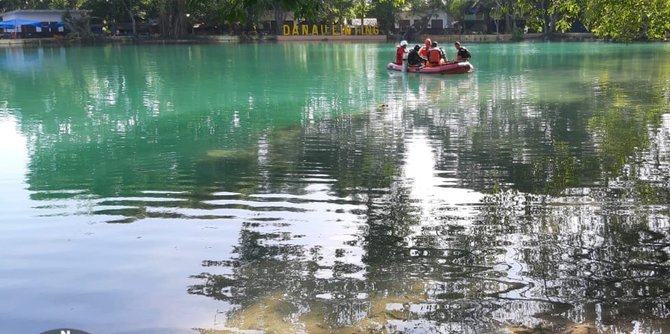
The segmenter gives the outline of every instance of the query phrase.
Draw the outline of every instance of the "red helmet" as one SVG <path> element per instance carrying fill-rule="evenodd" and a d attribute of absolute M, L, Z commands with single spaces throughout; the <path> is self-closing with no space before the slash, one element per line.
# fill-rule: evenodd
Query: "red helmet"
<path fill-rule="evenodd" d="M 430 38 L 426 38 L 428 39 L 425 39 L 424 44 L 427 46 L 431 46 L 432 43 Z"/>

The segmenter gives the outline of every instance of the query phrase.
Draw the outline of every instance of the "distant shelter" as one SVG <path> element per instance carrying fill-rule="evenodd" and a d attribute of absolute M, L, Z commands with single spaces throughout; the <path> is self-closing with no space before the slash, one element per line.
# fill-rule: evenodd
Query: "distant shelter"
<path fill-rule="evenodd" d="M 437 11 L 428 15 L 423 13 L 417 13 L 406 11 L 404 11 L 398 14 L 398 19 L 395 24 L 395 28 L 401 32 L 406 32 L 410 30 L 419 31 L 424 31 L 430 34 L 439 34 L 452 33 L 452 27 L 453 19 L 444 11 Z"/>
<path fill-rule="evenodd" d="M 0 30 L 3 38 L 18 38 L 41 37 L 51 37 L 65 34 L 65 29 L 63 21 L 63 16 L 68 10 L 15 10 L 0 14 Z M 75 18 L 85 15 L 88 11 L 80 10 L 69 10 L 69 12 Z"/>

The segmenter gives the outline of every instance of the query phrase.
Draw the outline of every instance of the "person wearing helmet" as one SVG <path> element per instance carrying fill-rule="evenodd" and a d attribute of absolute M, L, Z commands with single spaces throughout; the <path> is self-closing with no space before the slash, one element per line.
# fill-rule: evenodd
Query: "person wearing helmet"
<path fill-rule="evenodd" d="M 396 55 L 395 64 L 400 65 L 402 65 L 403 59 L 403 57 L 406 52 L 407 41 L 403 40 L 404 41 L 401 41 L 399 46 L 397 47 L 396 51 Z"/>
<path fill-rule="evenodd" d="M 424 42 L 424 46 L 419 50 L 419 53 L 422 57 L 427 59 L 428 55 L 428 50 L 431 48 L 432 42 L 430 38 L 426 38 Z"/>

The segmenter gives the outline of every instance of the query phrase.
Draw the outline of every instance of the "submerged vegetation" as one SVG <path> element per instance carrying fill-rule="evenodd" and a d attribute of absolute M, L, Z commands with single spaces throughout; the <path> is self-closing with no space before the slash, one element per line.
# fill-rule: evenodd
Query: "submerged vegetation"
<path fill-rule="evenodd" d="M 670 2 L 666 0 L 467 0 L 331 0 L 319 1 L 297 0 L 120 0 L 116 1 L 100 0 L 0 0 L 0 13 L 17 9 L 78 9 L 89 10 L 92 18 L 101 20 L 104 30 L 115 24 L 128 24 L 128 33 L 137 34 L 139 25 L 151 25 L 155 33 L 164 37 L 179 38 L 192 34 L 198 29 L 208 33 L 230 33 L 244 35 L 262 30 L 268 33 L 281 33 L 281 24 L 266 24 L 271 21 L 284 22 L 291 16 L 297 22 L 321 22 L 342 24 L 347 20 L 370 17 L 377 18 L 381 33 L 392 34 L 398 33 L 400 14 L 404 12 L 421 18 L 414 26 L 421 33 L 427 31 L 431 19 L 439 12 L 446 12 L 456 22 L 477 22 L 468 27 L 472 33 L 495 33 L 504 31 L 517 35 L 524 30 L 540 32 L 550 39 L 555 33 L 570 31 L 589 31 L 602 38 L 626 42 L 636 40 L 662 40 L 670 30 Z"/>

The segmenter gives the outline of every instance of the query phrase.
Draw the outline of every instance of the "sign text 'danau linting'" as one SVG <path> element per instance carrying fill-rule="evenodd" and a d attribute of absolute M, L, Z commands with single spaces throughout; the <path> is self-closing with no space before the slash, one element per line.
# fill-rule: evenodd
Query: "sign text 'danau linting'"
<path fill-rule="evenodd" d="M 304 35 L 302 36 L 311 35 L 330 35 L 334 36 L 341 35 L 379 35 L 380 31 L 378 26 L 365 25 L 361 26 L 360 25 L 356 26 L 329 24 L 300 24 L 292 25 L 284 24 L 282 27 L 282 32 L 285 37 L 290 35 L 297 36 Z"/>

